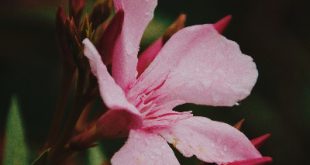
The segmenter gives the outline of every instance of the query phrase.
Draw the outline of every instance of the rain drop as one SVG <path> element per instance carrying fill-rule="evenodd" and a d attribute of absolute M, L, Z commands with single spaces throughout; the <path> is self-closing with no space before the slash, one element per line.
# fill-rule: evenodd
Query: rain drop
<path fill-rule="evenodd" d="M 224 150 L 223 148 L 224 152 L 227 152 L 227 146 L 224 146 Z"/>

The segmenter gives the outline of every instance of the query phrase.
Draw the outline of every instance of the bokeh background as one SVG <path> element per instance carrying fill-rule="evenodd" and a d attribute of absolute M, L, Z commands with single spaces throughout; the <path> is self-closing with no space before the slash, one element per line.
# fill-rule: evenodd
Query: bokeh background
<path fill-rule="evenodd" d="M 219 108 L 189 105 L 178 107 L 180 109 L 192 109 L 196 115 L 203 115 L 218 120 L 233 124 L 245 117 L 246 121 L 242 130 L 251 138 L 267 133 L 271 133 L 272 137 L 261 149 L 262 153 L 273 157 L 275 165 L 304 164 L 308 162 L 310 142 L 310 28 L 310 5 L 308 0 L 217 0 L 159 0 L 155 21 L 151 25 L 145 36 L 144 45 L 150 42 L 163 33 L 166 27 L 181 13 L 186 13 L 188 17 L 187 25 L 213 23 L 228 14 L 233 15 L 233 20 L 224 35 L 230 39 L 237 41 L 240 45 L 243 52 L 252 56 L 256 62 L 259 72 L 259 78 L 251 96 L 241 102 L 240 106 L 231 108 Z M 60 59 L 56 42 L 55 27 L 55 17 L 56 7 L 63 2 L 59 0 L 0 0 L 0 7 L 0 142 L 0 156 L 2 152 L 4 125 L 11 98 L 15 94 L 19 100 L 26 131 L 26 139 L 31 149 L 36 152 L 43 143 L 46 137 L 59 90 L 60 80 Z M 191 164 L 190 160 L 186 160 L 187 164 Z"/>

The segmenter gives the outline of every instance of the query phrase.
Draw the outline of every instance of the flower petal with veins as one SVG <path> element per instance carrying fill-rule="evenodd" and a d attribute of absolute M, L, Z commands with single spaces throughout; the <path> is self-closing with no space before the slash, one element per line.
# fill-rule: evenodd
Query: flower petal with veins
<path fill-rule="evenodd" d="M 219 34 L 212 25 L 199 25 L 185 28 L 176 33 L 165 45 L 154 60 L 138 79 L 133 87 L 129 92 L 128 97 L 136 96 L 147 89 L 151 89 L 159 84 L 164 83 L 156 92 L 155 96 L 160 96 L 156 103 L 163 106 L 172 102 L 177 102 L 178 104 L 189 103 L 218 106 L 231 106 L 248 96 L 256 81 L 258 74 L 255 64 L 249 56 L 242 54 L 238 45 L 234 42 L 227 39 Z M 172 108 L 177 105 L 171 104 Z"/>
<path fill-rule="evenodd" d="M 84 46 L 84 55 L 88 58 L 91 68 L 92 73 L 96 76 L 98 81 L 100 94 L 104 102 L 109 109 L 109 111 L 101 117 L 100 122 L 100 129 L 103 130 L 103 134 L 108 134 L 111 136 L 112 133 L 118 133 L 119 131 L 114 130 L 127 130 L 130 128 L 139 128 L 142 124 L 142 120 L 140 112 L 130 103 L 127 100 L 123 91 L 115 82 L 108 72 L 106 66 L 102 63 L 101 57 L 92 43 L 87 39 L 83 40 Z M 124 124 L 120 123 L 115 123 L 115 120 L 122 121 L 118 118 L 125 119 L 128 123 Z M 116 127 L 111 130 L 110 127 L 112 125 Z M 106 130 L 110 130 L 113 132 L 106 132 Z"/>
<path fill-rule="evenodd" d="M 113 156 L 111 161 L 113 165 L 180 165 L 174 154 L 172 150 L 164 139 L 158 135 L 137 130 L 132 130 L 129 135 L 128 139 L 125 145 Z"/>
<path fill-rule="evenodd" d="M 153 17 L 153 13 L 157 4 L 157 0 L 114 0 L 116 11 L 123 10 L 125 15 L 122 30 L 120 35 L 115 44 L 112 59 L 112 74 L 117 84 L 118 84 L 126 91 L 130 84 L 134 82 L 136 78 L 137 73 L 136 68 L 138 60 L 138 54 L 140 42 L 144 31 L 146 27 L 150 21 Z"/>
<path fill-rule="evenodd" d="M 202 117 L 191 117 L 191 118 L 180 121 L 173 126 L 172 126 L 170 130 L 162 131 L 161 135 L 170 143 L 174 145 L 184 156 L 189 157 L 194 155 L 201 160 L 211 163 L 228 163 L 233 161 L 253 159 L 262 157 L 260 154 L 247 138 L 246 136 L 239 131 L 233 127 L 227 124 L 210 120 L 210 119 Z"/>

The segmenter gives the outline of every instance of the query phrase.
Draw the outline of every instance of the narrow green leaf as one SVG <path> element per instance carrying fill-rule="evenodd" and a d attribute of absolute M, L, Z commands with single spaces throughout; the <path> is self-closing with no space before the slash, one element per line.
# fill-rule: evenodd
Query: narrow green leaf
<path fill-rule="evenodd" d="M 88 151 L 88 165 L 99 165 L 103 164 L 104 161 L 106 161 L 106 159 L 104 155 L 99 146 L 95 146 L 97 147 L 90 148 Z"/>
<path fill-rule="evenodd" d="M 28 153 L 27 147 L 26 147 L 24 134 L 21 117 L 19 112 L 18 103 L 15 97 L 13 97 L 11 102 L 11 106 L 8 115 L 6 126 L 5 138 L 4 155 L 3 165 L 27 165 L 29 164 Z"/>

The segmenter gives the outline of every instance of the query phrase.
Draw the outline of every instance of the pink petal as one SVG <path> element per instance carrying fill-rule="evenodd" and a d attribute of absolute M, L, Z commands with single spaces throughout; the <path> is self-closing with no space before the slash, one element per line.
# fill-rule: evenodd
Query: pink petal
<path fill-rule="evenodd" d="M 127 89 L 131 83 L 135 81 L 137 72 L 136 73 L 137 61 L 137 56 L 139 49 L 139 45 L 144 31 L 146 27 L 150 21 L 153 17 L 153 13 L 155 8 L 157 4 L 157 0 L 114 0 L 116 11 L 123 10 L 125 15 L 123 26 L 121 34 L 116 42 L 115 47 L 113 52 L 112 65 L 112 74 L 116 81 L 123 89 Z"/>
<path fill-rule="evenodd" d="M 96 76 L 98 80 L 99 90 L 102 98 L 107 107 L 110 109 L 100 120 L 99 128 L 105 131 L 110 130 L 113 132 L 121 130 L 120 126 L 125 126 L 129 128 L 136 128 L 141 126 L 142 120 L 140 112 L 131 104 L 127 100 L 123 91 L 115 82 L 108 72 L 106 67 L 103 63 L 99 54 L 93 44 L 87 39 L 83 40 L 84 46 L 84 54 L 88 59 L 91 67 L 92 73 Z M 115 121 L 119 121 L 124 118 L 130 125 L 115 123 Z M 115 128 L 107 127 L 115 124 Z M 112 133 L 106 132 L 102 132 L 105 134 L 110 134 Z"/>
<path fill-rule="evenodd" d="M 214 29 L 213 25 L 199 25 L 185 28 L 176 33 L 165 45 L 151 64 L 138 79 L 135 85 L 129 92 L 127 96 L 132 97 L 144 92 L 148 89 L 153 89 L 161 84 L 163 84 L 157 91 L 154 97 L 158 96 L 157 104 L 161 104 L 174 102 L 179 104 L 184 103 L 191 103 L 218 106 L 232 106 L 249 95 L 256 81 L 258 74 L 255 64 L 249 56 L 242 54 L 238 45 L 234 42 L 229 40 L 222 36 Z M 171 106 L 175 106 L 173 103 Z"/>
<path fill-rule="evenodd" d="M 229 163 L 226 165 L 260 165 L 267 164 L 272 162 L 272 158 L 270 157 L 262 157 L 260 158 L 252 159 L 248 160 L 240 161 Z"/>
<path fill-rule="evenodd" d="M 138 77 L 143 72 L 154 59 L 158 54 L 161 49 L 167 40 L 169 40 L 173 34 L 174 34 L 185 26 L 186 16 L 185 14 L 180 14 L 178 18 L 169 26 L 163 36 L 161 37 L 149 46 L 140 56 L 138 62 L 137 71 L 138 69 Z"/>
<path fill-rule="evenodd" d="M 252 159 L 261 157 L 260 153 L 258 152 L 245 135 L 233 127 L 224 123 L 213 121 L 209 119 L 202 117 L 191 117 L 193 118 L 186 119 L 175 124 L 171 129 L 161 133 L 161 134 L 167 141 L 175 146 L 184 156 L 189 157 L 194 155 L 199 159 L 209 163 L 225 163 L 242 160 Z"/>
<path fill-rule="evenodd" d="M 157 132 L 163 129 L 169 128 L 172 125 L 176 123 L 181 120 L 188 119 L 186 118 L 190 118 L 193 116 L 191 112 L 179 112 L 173 111 L 167 112 L 167 110 L 162 110 L 165 112 L 156 112 L 152 114 L 148 115 L 145 116 L 143 122 L 143 129 L 146 130 L 146 129 L 151 131 L 153 132 Z"/>
<path fill-rule="evenodd" d="M 158 54 L 161 48 L 163 47 L 164 43 L 163 38 L 161 37 L 153 43 L 141 54 L 139 58 L 137 68 L 139 76 L 144 70 L 145 70 Z"/>
<path fill-rule="evenodd" d="M 143 131 L 136 130 L 132 130 L 126 143 L 111 159 L 112 165 L 151 165 L 149 164 L 156 165 L 180 165 L 174 154 L 172 150 L 167 143 L 163 138 L 155 134 L 148 133 Z"/>

